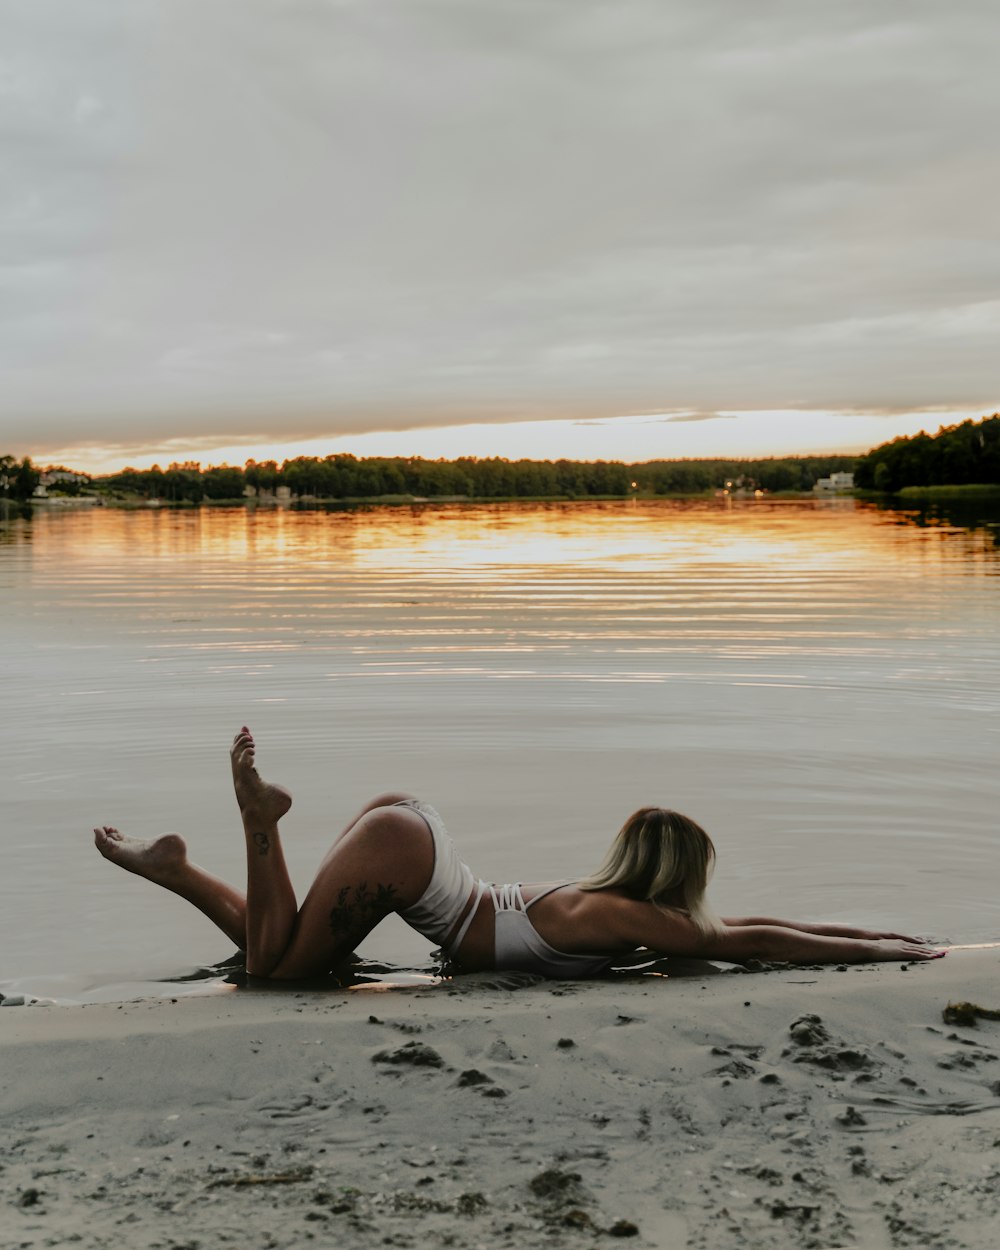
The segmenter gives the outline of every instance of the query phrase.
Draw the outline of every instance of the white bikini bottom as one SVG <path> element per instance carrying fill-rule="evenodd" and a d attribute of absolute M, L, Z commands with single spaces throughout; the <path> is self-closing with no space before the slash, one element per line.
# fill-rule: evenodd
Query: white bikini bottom
<path fill-rule="evenodd" d="M 429 804 L 413 799 L 395 805 L 411 808 L 424 819 L 432 835 L 435 854 L 434 868 L 428 885 L 418 902 L 399 913 L 403 920 L 433 943 L 441 944 L 454 927 L 477 885 L 471 869 L 462 861 L 439 813 Z M 466 926 L 446 954 L 451 957 L 465 935 Z M 470 916 L 476 911 L 473 906 Z"/>

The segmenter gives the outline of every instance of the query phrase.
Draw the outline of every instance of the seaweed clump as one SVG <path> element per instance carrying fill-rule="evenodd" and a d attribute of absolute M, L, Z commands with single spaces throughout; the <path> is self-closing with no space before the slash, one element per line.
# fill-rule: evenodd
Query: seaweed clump
<path fill-rule="evenodd" d="M 955 1003 L 949 1002 L 943 1010 L 942 1017 L 946 1024 L 970 1027 L 978 1027 L 977 1019 L 1000 1020 L 1000 1010 L 989 1009 L 967 1001 Z"/>

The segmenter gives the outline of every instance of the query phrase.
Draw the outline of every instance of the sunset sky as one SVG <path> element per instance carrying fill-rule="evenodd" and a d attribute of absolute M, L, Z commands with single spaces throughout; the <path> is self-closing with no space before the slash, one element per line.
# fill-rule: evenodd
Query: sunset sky
<path fill-rule="evenodd" d="M 2 0 L 0 37 L 0 451 L 97 470 L 194 458 L 206 463 L 309 454 L 531 455 L 629 459 L 853 450 L 999 408 L 1000 246 L 996 226 L 999 8 L 977 0 L 752 5 L 739 0 L 215 0 Z"/>

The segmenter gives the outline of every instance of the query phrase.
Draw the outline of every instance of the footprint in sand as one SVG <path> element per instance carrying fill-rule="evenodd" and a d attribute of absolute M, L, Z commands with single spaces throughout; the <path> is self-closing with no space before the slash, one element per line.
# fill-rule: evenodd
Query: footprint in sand
<path fill-rule="evenodd" d="M 790 1057 L 794 1063 L 809 1063 L 833 1073 L 866 1072 L 880 1069 L 867 1050 L 851 1047 L 833 1038 L 817 1015 L 807 1014 L 793 1021 L 789 1028 L 792 1045 L 782 1050 L 782 1057 Z"/>

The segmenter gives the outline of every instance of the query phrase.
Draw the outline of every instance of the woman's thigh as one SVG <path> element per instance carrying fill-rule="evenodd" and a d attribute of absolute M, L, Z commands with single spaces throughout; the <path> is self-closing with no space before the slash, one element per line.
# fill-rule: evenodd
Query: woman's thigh
<path fill-rule="evenodd" d="M 325 858 L 300 909 L 289 947 L 270 976 L 276 979 L 294 979 L 322 975 L 349 956 L 356 946 L 386 915 L 411 907 L 425 892 L 434 868 L 434 840 L 424 819 L 411 809 L 383 806 L 366 811 L 337 842 Z"/>

